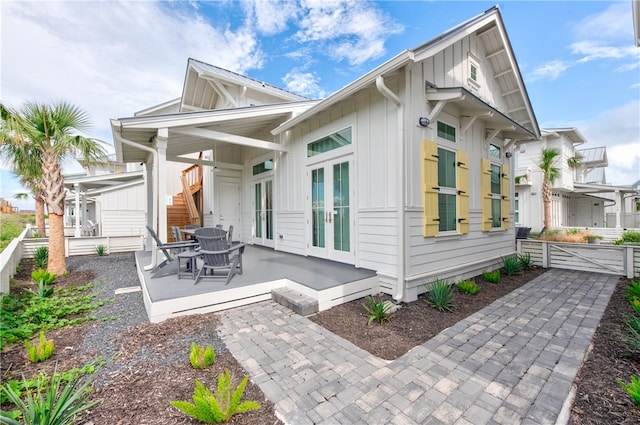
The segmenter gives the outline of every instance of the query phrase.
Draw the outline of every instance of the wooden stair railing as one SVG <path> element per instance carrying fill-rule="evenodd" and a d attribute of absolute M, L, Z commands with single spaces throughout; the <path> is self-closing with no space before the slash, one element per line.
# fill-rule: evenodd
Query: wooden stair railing
<path fill-rule="evenodd" d="M 181 176 L 182 186 L 183 188 L 182 195 L 185 202 L 191 223 L 196 224 L 200 223 L 200 215 L 196 204 L 193 198 L 193 195 L 202 189 L 203 172 L 201 165 L 193 165 L 182 171 Z"/>

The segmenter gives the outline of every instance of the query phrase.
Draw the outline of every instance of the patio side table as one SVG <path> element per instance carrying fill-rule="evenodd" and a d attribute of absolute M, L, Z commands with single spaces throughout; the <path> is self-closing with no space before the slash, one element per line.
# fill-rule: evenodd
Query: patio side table
<path fill-rule="evenodd" d="M 182 275 L 191 276 L 191 280 L 195 280 L 197 271 L 196 266 L 196 259 L 199 254 L 197 251 L 189 250 L 191 251 L 185 251 L 177 254 L 178 266 L 178 279 L 180 279 Z M 181 265 L 184 260 L 186 266 L 185 271 L 182 271 Z"/>

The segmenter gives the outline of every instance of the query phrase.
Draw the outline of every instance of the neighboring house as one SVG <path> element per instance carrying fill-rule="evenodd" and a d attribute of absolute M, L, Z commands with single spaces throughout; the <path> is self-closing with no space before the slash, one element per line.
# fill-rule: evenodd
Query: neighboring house
<path fill-rule="evenodd" d="M 81 175 L 66 175 L 64 182 L 67 193 L 65 201 L 65 233 L 70 236 L 121 236 L 146 235 L 146 192 L 142 167 L 138 164 L 127 164 L 116 162 L 114 156 L 106 161 L 87 167 L 81 159 L 77 160 L 85 169 L 85 173 Z"/>
<path fill-rule="evenodd" d="M 382 289 L 398 300 L 411 301 L 425 290 L 424 283 L 440 278 L 458 280 L 496 267 L 503 256 L 515 253 L 513 161 L 513 149 L 541 136 L 499 9 L 495 7 L 420 45 L 401 53 L 320 102 L 311 101 L 250 78 L 190 59 L 181 98 L 146 110 L 133 117 L 111 120 L 118 161 L 147 164 L 149 224 L 157 228 L 161 239 L 167 241 L 168 203 L 175 192 L 168 189 L 177 176 L 168 172 L 171 162 L 202 166 L 200 220 L 204 225 L 233 224 L 242 241 L 296 254 L 324 258 L 378 271 Z"/>
<path fill-rule="evenodd" d="M 577 149 L 588 141 L 576 128 L 558 128 L 554 129 L 543 129 L 541 140 L 519 146 L 516 150 L 516 168 L 515 221 L 518 226 L 530 227 L 536 232 L 542 230 L 544 219 L 542 193 L 543 174 L 538 165 L 542 149 L 554 149 L 559 153 L 554 164 L 560 171 L 552 186 L 552 227 L 626 227 L 623 219 L 615 214 L 606 219 L 605 211 L 607 207 L 619 210 L 624 206 L 623 198 L 635 192 L 633 188 L 625 186 L 613 186 L 606 183 L 605 171 L 608 164 L 605 147 Z"/>
<path fill-rule="evenodd" d="M 9 213 L 18 212 L 20 208 L 12 206 L 11 202 L 3 198 L 0 198 L 0 212 L 5 213 Z"/>

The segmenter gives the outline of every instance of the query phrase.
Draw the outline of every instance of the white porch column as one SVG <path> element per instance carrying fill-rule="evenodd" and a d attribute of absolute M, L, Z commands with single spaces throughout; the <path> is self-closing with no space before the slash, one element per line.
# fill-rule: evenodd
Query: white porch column
<path fill-rule="evenodd" d="M 616 189 L 615 191 L 616 209 L 616 224 L 615 228 L 620 230 L 621 226 L 621 208 L 623 207 L 624 201 L 623 197 L 620 191 Z"/>
<path fill-rule="evenodd" d="M 80 187 L 79 183 L 74 183 L 75 197 L 75 228 L 74 237 L 81 237 L 80 220 L 80 213 L 81 209 L 80 202 Z"/>
<path fill-rule="evenodd" d="M 155 142 L 155 147 L 158 154 L 158 186 L 158 233 L 159 239 L 164 242 L 168 241 L 167 228 L 167 177 L 166 173 L 167 167 L 166 153 L 168 142 L 168 128 L 160 128 L 157 132 L 157 136 Z"/>
<path fill-rule="evenodd" d="M 144 164 L 145 178 L 144 182 L 145 188 L 145 192 L 147 196 L 146 220 L 146 224 L 152 228 L 155 228 L 156 218 L 155 210 L 156 212 L 155 201 L 156 197 L 155 192 L 155 184 L 156 184 L 154 176 L 154 160 L 153 155 L 149 154 L 148 159 Z M 149 235 L 145 234 L 145 250 L 150 251 L 153 249 L 153 240 Z"/>

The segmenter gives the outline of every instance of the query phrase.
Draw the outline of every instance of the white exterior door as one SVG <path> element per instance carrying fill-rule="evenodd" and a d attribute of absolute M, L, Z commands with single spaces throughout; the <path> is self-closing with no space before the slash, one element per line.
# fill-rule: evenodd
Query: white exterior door
<path fill-rule="evenodd" d="M 272 178 L 265 178 L 254 182 L 254 243 L 265 246 L 274 247 L 274 227 L 273 204 L 273 182 Z"/>
<path fill-rule="evenodd" d="M 234 227 L 233 240 L 240 240 L 241 223 L 240 204 L 240 197 L 241 185 L 239 179 L 228 177 L 221 177 L 215 180 L 216 191 L 215 203 L 217 206 L 216 210 L 218 215 L 216 224 L 221 224 L 226 231 L 232 224 Z"/>
<path fill-rule="evenodd" d="M 310 192 L 308 206 L 310 213 L 308 222 L 309 236 L 308 251 L 310 255 L 347 263 L 354 264 L 355 258 L 352 241 L 353 222 L 352 211 L 353 194 L 351 188 L 353 161 L 349 158 L 341 158 L 310 166 L 308 171 Z"/>

